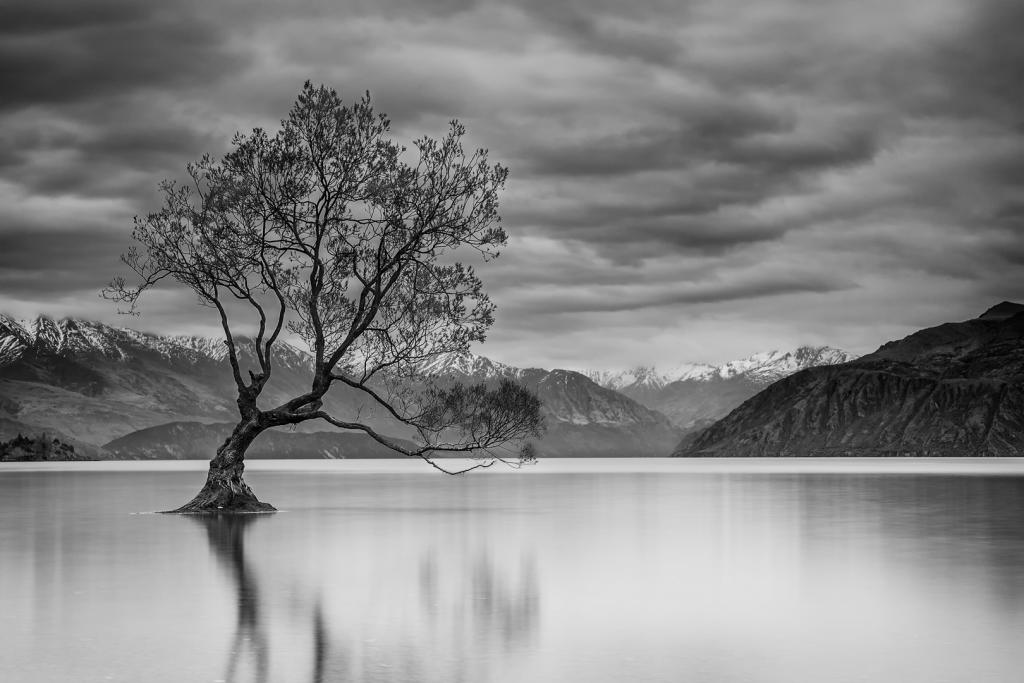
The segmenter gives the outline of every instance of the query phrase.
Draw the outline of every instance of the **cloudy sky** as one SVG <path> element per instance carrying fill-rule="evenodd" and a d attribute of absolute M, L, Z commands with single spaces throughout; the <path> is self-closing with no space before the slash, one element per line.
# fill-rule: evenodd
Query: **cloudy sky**
<path fill-rule="evenodd" d="M 354 0 L 317 3 L 239 0 L 46 0 L 0 5 L 0 310 L 22 317 L 71 314 L 162 332 L 215 332 L 214 321 L 183 292 L 168 290 L 145 299 L 142 318 L 126 320 L 96 293 L 118 269 L 134 216 L 156 209 L 156 181 L 181 175 L 184 164 L 206 152 L 224 152 L 232 132 L 279 121 L 306 79 L 334 86 L 349 101 L 368 89 L 402 141 L 443 133 L 450 118 L 463 120 L 475 142 L 512 169 L 501 211 L 511 240 L 501 259 L 479 270 L 499 307 L 497 323 L 481 353 L 518 365 L 612 368 L 685 361 L 723 361 L 761 350 L 814 342 L 864 352 L 922 326 L 972 317 L 1002 299 L 1024 299 L 1024 4 L 1015 0 Z"/>

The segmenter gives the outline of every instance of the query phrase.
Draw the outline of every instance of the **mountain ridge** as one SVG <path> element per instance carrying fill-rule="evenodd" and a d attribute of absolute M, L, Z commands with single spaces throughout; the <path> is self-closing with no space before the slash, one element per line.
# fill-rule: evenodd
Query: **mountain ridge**
<path fill-rule="evenodd" d="M 541 397 L 547 430 L 540 442 L 542 455 L 545 447 L 565 457 L 609 456 L 620 455 L 665 456 L 673 447 L 664 448 L 664 442 L 679 438 L 679 430 L 663 415 L 613 390 L 601 386 L 582 373 L 563 369 L 518 368 L 493 361 L 483 356 L 467 353 L 440 356 L 419 370 L 426 375 L 470 381 L 489 381 L 503 377 L 516 380 Z"/>
<path fill-rule="evenodd" d="M 703 364 L 683 364 L 670 371 L 659 371 L 652 367 L 639 367 L 627 372 L 614 375 L 599 372 L 591 374 L 601 379 L 604 387 L 612 388 L 646 406 L 667 416 L 673 424 L 685 431 L 697 430 L 724 416 L 769 384 L 808 367 L 839 364 L 852 360 L 854 356 L 845 351 L 827 346 L 802 346 L 790 351 L 771 350 L 717 365 Z"/>
<path fill-rule="evenodd" d="M 636 385 L 660 388 L 674 383 L 692 380 L 707 381 L 718 379 L 728 379 L 744 375 L 765 383 L 776 380 L 806 367 L 846 362 L 856 357 L 851 353 L 829 346 L 818 346 L 802 345 L 791 351 L 773 350 L 759 352 L 752 355 L 718 364 L 702 363 L 682 363 L 667 369 L 649 365 L 641 365 L 628 370 L 617 371 L 599 370 L 588 370 L 583 372 L 603 386 L 619 390 Z"/>
<path fill-rule="evenodd" d="M 1024 453 L 1024 306 L 1021 311 L 1008 315 L 991 315 L 927 328 L 880 346 L 876 351 L 843 365 L 808 368 L 776 382 L 697 435 L 684 439 L 677 447 L 675 455 L 711 457 L 893 455 L 926 456 L 1018 456 Z"/>

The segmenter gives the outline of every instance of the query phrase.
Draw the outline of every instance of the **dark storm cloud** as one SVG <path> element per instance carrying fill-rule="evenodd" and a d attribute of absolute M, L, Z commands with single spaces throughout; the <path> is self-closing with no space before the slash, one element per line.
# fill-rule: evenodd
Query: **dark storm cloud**
<path fill-rule="evenodd" d="M 869 162 L 879 149 L 881 132 L 863 123 L 852 122 L 842 127 L 809 135 L 797 132 L 795 116 L 782 108 L 768 109 L 755 104 L 721 98 L 716 103 L 705 102 L 691 110 L 677 111 L 679 121 L 659 128 L 627 129 L 619 133 L 566 142 L 553 141 L 525 151 L 526 171 L 542 175 L 615 175 L 662 169 L 684 170 L 709 163 L 731 165 L 772 175 L 793 174 Z M 747 181 L 749 187 L 762 183 Z"/>
<path fill-rule="evenodd" d="M 147 8 L 145 4 L 127 0 L 103 0 L 86 3 L 72 1 L 60 2 L 6 4 L 0 8 L 0 35 L 9 36 L 46 34 L 51 32 L 70 29 L 80 29 L 98 25 L 130 24 L 151 14 L 152 10 Z"/>
<path fill-rule="evenodd" d="M 533 307 L 534 312 L 559 315 L 568 310 L 577 313 L 616 313 L 637 311 L 648 308 L 659 308 L 684 304 L 699 304 L 722 303 L 737 300 L 757 299 L 797 293 L 823 293 L 843 291 L 853 287 L 849 282 L 816 274 L 794 274 L 763 277 L 759 276 L 751 280 L 706 284 L 696 287 L 678 287 L 660 288 L 654 293 L 632 292 L 622 295 L 598 292 L 581 296 L 563 296 L 547 298 Z"/>
<path fill-rule="evenodd" d="M 91 228 L 71 227 L 55 230 L 29 226 L 12 226 L 8 223 L 0 233 L 0 289 L 5 295 L 19 298 L 43 296 L 70 291 L 87 290 L 94 296 L 109 282 L 119 265 L 119 255 L 126 245 L 123 234 Z"/>
<path fill-rule="evenodd" d="M 1021 37 L 1024 26 L 1024 5 L 1016 0 L 981 0 L 974 5 L 975 10 L 957 38 L 940 45 L 934 53 L 931 67 L 944 87 L 929 98 L 922 98 L 922 105 L 929 105 L 947 114 L 974 117 L 990 123 L 1003 123 L 1013 127 L 1019 132 L 1024 132 L 1024 90 L 1021 86 L 1021 75 L 1024 71 L 1024 42 Z"/>
<path fill-rule="evenodd" d="M 684 3 L 639 2 L 633 3 L 609 2 L 547 2 L 543 0 L 520 0 L 513 4 L 534 18 L 538 27 L 566 38 L 573 44 L 591 53 L 605 57 L 636 59 L 656 64 L 666 65 L 675 62 L 681 51 L 680 43 L 664 25 L 647 20 L 652 14 L 663 17 L 669 16 L 682 21 Z"/>
<path fill-rule="evenodd" d="M 875 131 L 867 130 L 847 129 L 839 131 L 832 137 L 825 135 L 811 139 L 760 138 L 739 140 L 733 148 L 724 151 L 722 161 L 772 174 L 793 174 L 837 168 L 870 162 L 878 150 L 878 138 Z"/>
<path fill-rule="evenodd" d="M 71 129 L 61 129 L 61 121 L 53 122 L 55 129 L 49 131 L 37 123 L 34 134 L 22 135 L 20 126 L 15 122 L 7 123 L 13 134 L 0 136 L 0 172 L 28 192 L 43 195 L 92 197 L 136 197 L 140 202 L 153 200 L 157 180 L 162 177 L 179 175 L 187 161 L 198 157 L 206 150 L 222 148 L 225 142 L 192 125 L 162 121 L 152 115 L 130 119 L 115 127 L 103 125 L 101 112 L 84 112 Z M 140 115 L 149 108 L 144 105 L 135 108 Z"/>
<path fill-rule="evenodd" d="M 68 2 L 58 6 L 48 3 L 45 10 L 30 3 L 7 3 L 0 10 L 0 58 L 0 109 L 10 109 L 47 103 L 60 104 L 119 95 L 131 90 L 159 90 L 212 82 L 241 67 L 239 56 L 231 51 L 225 28 L 203 21 L 191 7 L 181 3 L 103 3 L 96 7 L 90 3 Z"/>
<path fill-rule="evenodd" d="M 158 176 L 179 173 L 184 162 L 202 152 L 211 140 L 203 128 L 208 122 L 176 118 L 174 108 L 192 92 L 201 91 L 242 68 L 245 62 L 232 46 L 227 28 L 201 15 L 191 3 L 103 2 L 9 3 L 0 8 L 0 160 L 0 179 L 19 187 L 26 193 L 55 196 L 118 197 L 128 201 L 151 200 Z"/>
<path fill-rule="evenodd" d="M 528 171 L 542 175 L 568 175 L 573 176 L 612 175 L 667 168 L 681 168 L 704 161 L 708 156 L 734 148 L 741 142 L 759 134 L 776 133 L 792 129 L 794 122 L 789 113 L 763 108 L 754 103 L 716 97 L 680 103 L 672 113 L 676 120 L 659 126 L 640 129 L 627 127 L 618 132 L 569 141 L 549 140 L 523 151 Z"/>
<path fill-rule="evenodd" d="M 783 124 L 784 117 L 747 117 L 738 126 L 726 116 L 714 126 L 628 133 L 616 137 L 588 140 L 564 146 L 552 145 L 529 155 L 535 166 L 529 170 L 541 176 L 600 177 L 607 183 L 625 183 L 621 176 L 659 172 L 664 175 L 639 181 L 642 185 L 658 184 L 658 198 L 648 198 L 649 189 L 637 191 L 631 198 L 597 196 L 554 214 L 541 205 L 512 210 L 511 220 L 559 228 L 564 237 L 605 244 L 614 250 L 629 242 L 711 251 L 773 239 L 818 219 L 818 212 L 775 219 L 750 210 L 774 198 L 805 189 L 821 172 L 869 163 L 879 150 L 880 135 L 874 131 L 852 128 L 809 136 L 797 136 L 790 126 Z"/>
<path fill-rule="evenodd" d="M 626 209 L 621 207 L 596 205 L 546 221 L 547 228 L 556 228 L 561 239 L 575 241 L 588 246 L 613 262 L 626 264 L 670 249 L 679 254 L 695 252 L 705 255 L 717 254 L 739 246 L 774 240 L 794 227 L 789 222 L 764 220 L 748 215 L 730 215 L 715 212 L 723 205 L 720 199 L 709 197 L 705 203 L 684 202 L 674 206 L 639 206 Z M 533 212 L 530 220 L 543 220 L 543 216 Z M 526 217 L 512 212 L 511 221 Z"/>

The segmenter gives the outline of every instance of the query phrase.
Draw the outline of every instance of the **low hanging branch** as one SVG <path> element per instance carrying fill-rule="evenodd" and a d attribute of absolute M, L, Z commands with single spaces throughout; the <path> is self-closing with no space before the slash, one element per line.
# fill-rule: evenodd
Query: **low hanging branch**
<path fill-rule="evenodd" d="M 364 425 L 337 420 L 321 410 L 313 415 L 343 429 L 361 430 L 379 442 L 410 457 L 420 457 L 436 468 L 449 474 L 459 474 L 482 467 L 488 467 L 498 461 L 515 466 L 534 460 L 533 448 L 525 444 L 516 452 L 510 451 L 507 444 L 522 439 L 523 434 L 537 434 L 543 427 L 540 415 L 541 401 L 525 388 L 506 378 L 493 389 L 482 383 L 473 385 L 453 384 L 445 388 L 434 386 L 416 394 L 421 409 L 415 416 L 408 416 L 394 409 L 394 401 L 388 402 L 371 389 L 350 380 L 342 380 L 351 387 L 363 389 L 401 422 L 416 428 L 423 445 L 413 449 L 407 448 Z M 486 455 L 475 464 L 454 472 L 443 467 L 433 459 L 434 455 L 446 453 Z"/>
<path fill-rule="evenodd" d="M 169 278 L 193 290 L 200 303 L 217 311 L 236 388 L 240 420 L 213 458 L 205 487 L 177 512 L 274 509 L 256 498 L 242 478 L 246 448 L 267 428 L 318 420 L 341 429 L 359 431 L 404 455 L 421 458 L 443 472 L 458 473 L 500 462 L 517 465 L 532 459 L 533 449 L 525 440 L 542 430 L 539 399 L 509 379 L 491 385 L 442 383 L 418 375 L 423 362 L 440 355 L 466 352 L 473 342 L 482 342 L 495 310 L 473 269 L 448 259 L 449 252 L 466 247 L 489 261 L 507 241 L 498 213 L 498 197 L 508 170 L 489 161 L 486 149 L 467 153 L 462 145 L 465 128 L 455 120 L 440 140 L 424 137 L 414 142 L 415 164 L 404 161 L 406 149 L 389 140 L 390 120 L 373 110 L 369 95 L 345 106 L 335 91 L 306 83 L 279 131 L 271 134 L 261 129 L 234 136 L 232 150 L 218 161 L 208 155 L 188 166 L 189 183 L 162 182 L 164 201 L 159 211 L 135 220 L 134 246 L 122 258 L 137 280 L 117 277 L 103 293 L 133 313 L 142 293 Z M 302 339 L 313 355 L 308 390 L 278 406 L 264 407 L 258 402 L 273 373 L 274 346 L 286 331 Z M 333 416 L 324 409 L 324 398 L 336 383 L 353 389 L 417 436 L 415 448 L 382 434 L 355 416 Z M 236 335 L 234 316 L 239 307 L 250 310 L 258 330 L 249 343 Z M 440 466 L 435 457 L 453 453 L 474 457 L 477 463 L 457 471 Z M 258 367 L 243 374 L 239 345 L 251 343 Z"/>

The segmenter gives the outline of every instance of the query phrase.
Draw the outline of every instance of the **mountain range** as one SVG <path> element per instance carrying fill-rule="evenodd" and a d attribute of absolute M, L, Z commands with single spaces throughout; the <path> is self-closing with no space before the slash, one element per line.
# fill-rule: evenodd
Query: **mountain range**
<path fill-rule="evenodd" d="M 1004 301 L 977 318 L 928 328 L 884 345 L 875 352 L 840 365 L 808 368 L 775 382 L 705 430 L 682 439 L 674 454 L 685 456 L 1019 456 L 1024 453 L 1024 306 Z"/>
<path fill-rule="evenodd" d="M 830 347 L 803 347 L 790 352 L 766 352 L 721 365 L 688 364 L 665 370 L 645 366 L 619 373 L 514 368 L 471 353 L 439 356 L 418 368 L 423 376 L 459 381 L 489 381 L 506 376 L 529 387 L 542 398 L 548 430 L 537 446 L 543 456 L 686 456 L 977 455 L 1018 455 L 1024 451 L 1024 306 L 1004 301 L 975 319 L 927 328 L 858 359 Z M 234 392 L 223 342 L 199 337 L 161 336 L 84 320 L 39 318 L 25 323 L 0 315 L 0 439 L 44 433 L 72 446 L 84 457 L 151 458 L 207 458 L 235 419 Z M 253 457 L 389 457 L 391 453 L 362 435 L 306 428 L 295 433 L 269 432 L 254 446 Z M 264 397 L 266 404 L 278 403 L 306 389 L 311 356 L 300 348 L 278 344 L 275 373 Z M 326 397 L 325 408 L 338 415 L 355 414 L 379 431 L 399 439 L 411 436 L 405 427 L 349 389 L 340 386 Z M 256 365 L 245 340 L 240 341 L 242 367 Z"/>
<path fill-rule="evenodd" d="M 772 383 L 806 368 L 839 364 L 852 360 L 854 356 L 844 351 L 826 346 L 819 347 L 803 346 L 793 351 L 768 351 L 719 365 L 701 364 L 686 364 L 667 369 L 642 366 L 623 372 L 589 371 L 587 375 L 606 388 L 613 389 L 666 416 L 677 426 L 688 432 L 711 424 Z"/>
<path fill-rule="evenodd" d="M 45 432 L 77 447 L 78 452 L 97 457 L 208 457 L 235 418 L 234 391 L 223 342 L 199 337 L 161 336 L 84 320 L 39 318 L 24 323 L 3 315 L 0 319 L 0 437 Z M 467 380 L 485 380 L 507 376 L 525 384 L 542 396 L 547 431 L 538 444 L 541 456 L 654 456 L 669 453 L 681 434 L 664 416 L 573 371 L 514 368 L 468 354 L 438 357 L 419 369 L 425 375 Z M 302 349 L 278 343 L 275 353 L 275 371 L 262 400 L 265 405 L 280 403 L 308 387 L 310 355 Z M 411 436 L 407 428 L 367 402 L 356 391 L 338 386 L 325 397 L 325 408 L 337 415 L 355 415 L 382 433 L 401 439 Z M 337 431 L 311 432 L 307 426 L 300 440 L 317 457 L 379 457 L 380 451 L 362 437 L 341 442 Z M 248 342 L 239 340 L 242 367 L 256 367 Z M 280 446 L 279 454 L 295 454 L 295 448 Z M 273 435 L 261 437 L 264 446 L 277 438 Z"/>
<path fill-rule="evenodd" d="M 234 393 L 224 341 L 199 337 L 157 335 L 85 320 L 40 318 L 24 322 L 0 315 L 0 438 L 23 434 L 47 433 L 75 446 L 79 453 L 92 457 L 141 458 L 207 458 L 227 433 L 235 417 Z M 791 352 L 770 351 L 720 365 L 686 364 L 664 371 L 646 366 L 619 373 L 515 368 L 474 354 L 446 354 L 431 359 L 420 366 L 421 375 L 463 381 L 488 381 L 506 376 L 529 387 L 541 397 L 547 429 L 537 446 L 541 455 L 568 457 L 621 456 L 661 456 L 672 452 L 683 436 L 715 421 L 775 380 L 814 365 L 841 363 L 851 358 L 845 352 L 827 347 L 803 347 Z M 386 457 L 391 453 L 363 435 L 321 431 L 308 424 L 296 433 L 268 432 L 253 446 L 253 457 Z M 262 399 L 265 405 L 277 404 L 306 389 L 311 356 L 300 348 L 281 343 L 275 349 L 275 373 Z M 379 431 L 395 438 L 411 438 L 410 430 L 348 388 L 337 387 L 326 397 L 325 408 L 338 415 L 354 414 Z M 239 340 L 242 368 L 256 366 L 249 341 Z"/>

